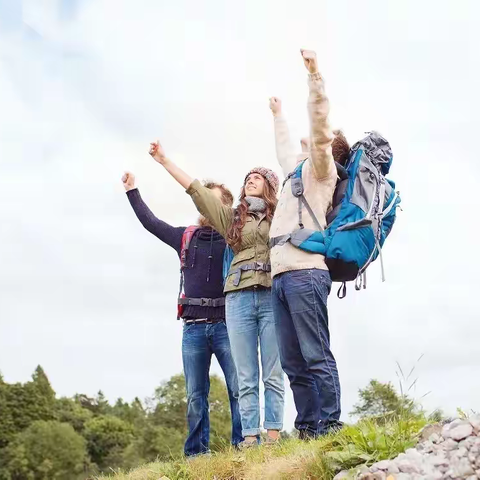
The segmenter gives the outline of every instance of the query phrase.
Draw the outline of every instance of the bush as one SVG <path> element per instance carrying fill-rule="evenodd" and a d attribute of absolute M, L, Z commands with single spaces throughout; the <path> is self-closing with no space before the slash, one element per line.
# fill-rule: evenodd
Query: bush
<path fill-rule="evenodd" d="M 10 480 L 73 480 L 85 478 L 89 464 L 85 441 L 80 435 L 75 432 L 72 426 L 54 421 L 37 421 L 18 435 L 4 451 L 3 478 Z"/>

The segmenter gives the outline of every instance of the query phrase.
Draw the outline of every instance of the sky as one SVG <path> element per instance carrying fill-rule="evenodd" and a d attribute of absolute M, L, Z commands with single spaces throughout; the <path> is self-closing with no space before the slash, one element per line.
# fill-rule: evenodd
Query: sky
<path fill-rule="evenodd" d="M 37 365 L 41 363 L 58 395 L 94 394 L 101 389 L 110 400 L 149 397 L 160 383 L 181 370 L 181 324 L 175 320 L 179 264 L 175 252 L 143 229 L 129 206 L 120 178 L 125 170 L 134 172 L 141 194 L 158 217 L 174 225 L 194 224 L 197 214 L 188 196 L 148 155 L 149 141 L 160 139 L 169 156 L 193 176 L 225 182 L 237 196 L 246 171 L 261 164 L 282 173 L 276 162 L 269 96 L 280 96 L 295 140 L 308 133 L 306 73 L 299 48 L 315 49 L 331 103 L 331 125 L 342 128 L 352 144 L 373 128 L 389 139 L 395 156 L 390 175 L 400 191 L 403 209 L 383 251 L 387 282 L 381 283 L 379 264 L 370 266 L 366 291 L 356 292 L 351 286 L 346 299 L 339 301 L 333 293 L 329 300 L 332 347 L 338 363 L 342 387 L 343 418 L 347 420 L 359 390 L 373 378 L 398 384 L 398 364 L 406 374 L 415 368 L 404 389 L 418 376 L 417 386 L 409 392 L 430 410 L 480 409 L 480 326 L 476 212 L 480 206 L 476 182 L 480 172 L 476 142 L 479 133 L 480 35 L 476 23 L 480 10 L 477 0 L 333 1 L 224 1 L 30 0 L 0 0 L 0 370 L 8 382 L 26 382 Z M 291 429 L 296 412 L 288 386 L 284 428 Z M 221 373 L 215 360 L 212 372 Z"/>

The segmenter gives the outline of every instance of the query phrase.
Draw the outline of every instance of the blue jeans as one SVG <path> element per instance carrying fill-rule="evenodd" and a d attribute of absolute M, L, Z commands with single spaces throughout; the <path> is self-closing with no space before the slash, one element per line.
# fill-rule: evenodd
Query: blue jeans
<path fill-rule="evenodd" d="M 281 366 L 271 303 L 271 289 L 255 288 L 226 293 L 226 312 L 228 332 L 239 383 L 239 401 L 243 436 L 258 436 L 260 432 L 259 373 L 258 348 L 260 343 L 260 348 L 265 398 L 265 415 L 264 428 L 270 430 L 281 430 L 283 426 L 284 402 L 284 387 L 283 372 Z"/>
<path fill-rule="evenodd" d="M 232 425 L 232 444 L 236 445 L 242 441 L 240 416 L 238 404 L 238 385 L 236 372 L 231 353 L 227 330 L 225 322 L 210 324 L 183 325 L 182 353 L 187 393 L 187 417 L 189 432 L 184 448 L 184 453 L 188 456 L 209 452 L 209 437 L 210 431 L 208 398 L 210 385 L 209 373 L 212 354 L 216 356 L 225 376 L 231 411 Z"/>
<path fill-rule="evenodd" d="M 285 272 L 274 277 L 272 289 L 272 300 L 282 367 L 289 378 L 297 411 L 295 426 L 298 430 L 306 430 L 312 434 L 321 434 L 338 425 L 341 412 L 339 377 L 335 359 L 330 349 L 330 338 L 328 324 L 327 300 L 331 287 L 331 279 L 328 271 L 315 269 Z"/>

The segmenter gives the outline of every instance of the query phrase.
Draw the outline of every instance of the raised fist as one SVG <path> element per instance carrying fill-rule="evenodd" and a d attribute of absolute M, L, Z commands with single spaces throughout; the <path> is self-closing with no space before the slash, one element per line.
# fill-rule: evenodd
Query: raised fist
<path fill-rule="evenodd" d="M 282 105 L 282 103 L 280 99 L 276 97 L 271 97 L 269 100 L 269 105 L 272 112 L 274 116 L 278 116 L 281 115 Z"/>
<path fill-rule="evenodd" d="M 133 173 L 129 172 L 125 172 L 125 173 L 122 178 L 122 180 L 124 187 L 126 191 L 129 191 L 135 188 L 135 177 Z"/>
<path fill-rule="evenodd" d="M 318 66 L 317 61 L 316 54 L 314 51 L 308 50 L 303 50 L 302 48 L 301 52 L 304 62 L 305 65 L 310 74 L 313 74 L 318 72 Z"/>
<path fill-rule="evenodd" d="M 154 160 L 163 165 L 166 161 L 166 157 L 165 152 L 158 139 L 156 142 L 154 142 L 150 143 L 150 148 L 149 153 L 154 159 Z"/>

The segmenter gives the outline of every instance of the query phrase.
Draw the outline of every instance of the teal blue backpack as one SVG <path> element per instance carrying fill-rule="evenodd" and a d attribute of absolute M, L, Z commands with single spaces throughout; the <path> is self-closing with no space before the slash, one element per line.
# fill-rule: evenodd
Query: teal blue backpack
<path fill-rule="evenodd" d="M 379 255 L 382 263 L 382 280 L 384 281 L 382 250 L 385 241 L 391 231 L 396 218 L 396 210 L 401 200 L 395 189 L 395 182 L 385 178 L 389 171 L 393 157 L 391 148 L 388 141 L 376 132 L 372 132 L 353 146 L 345 168 L 337 164 L 338 178 L 332 204 L 332 209 L 327 215 L 327 227 L 323 230 L 303 194 L 302 170 L 304 161 L 286 179 L 284 184 L 290 180 L 293 195 L 298 198 L 298 228 L 289 234 L 271 239 L 270 246 L 281 245 L 287 242 L 303 250 L 324 255 L 333 281 L 343 283 L 338 292 L 338 298 L 344 298 L 346 294 L 346 282 L 355 280 L 356 289 L 366 288 L 366 269 Z M 304 207 L 313 220 L 316 230 L 305 229 L 302 222 L 302 211 Z"/>

